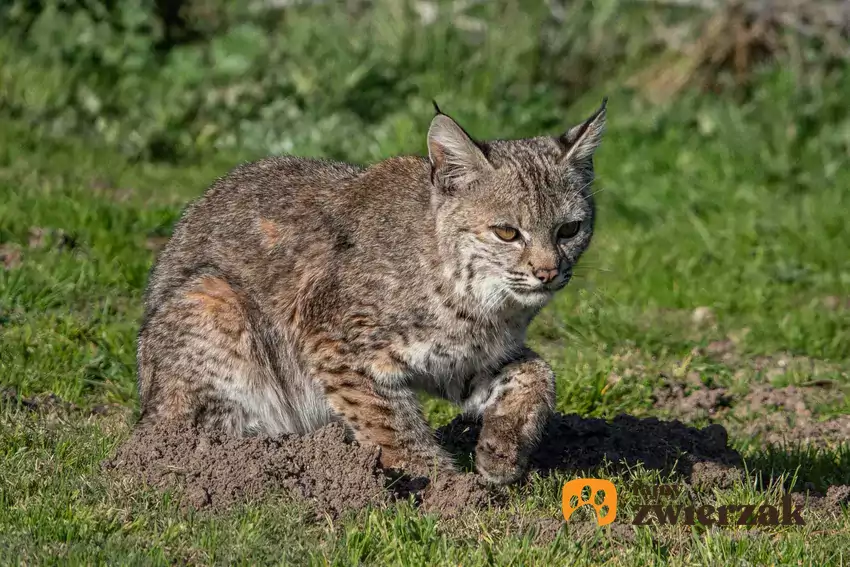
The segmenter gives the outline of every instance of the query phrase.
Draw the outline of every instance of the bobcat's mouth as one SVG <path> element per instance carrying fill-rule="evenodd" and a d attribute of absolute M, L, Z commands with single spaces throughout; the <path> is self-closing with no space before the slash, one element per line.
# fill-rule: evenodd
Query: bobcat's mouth
<path fill-rule="evenodd" d="M 539 307 L 547 303 L 553 297 L 553 290 L 547 287 L 543 286 L 535 288 L 510 288 L 511 295 L 516 303 L 528 307 Z"/>
<path fill-rule="evenodd" d="M 564 288 L 569 282 L 573 273 L 569 271 L 563 274 L 550 283 L 533 286 L 512 286 L 509 288 L 511 293 L 520 303 L 527 304 L 535 304 L 544 303 L 550 299 L 556 292 Z"/>
<path fill-rule="evenodd" d="M 510 290 L 516 294 L 526 296 L 545 295 L 549 295 L 555 291 L 555 290 L 547 286 L 541 286 L 533 288 L 513 288 Z"/>

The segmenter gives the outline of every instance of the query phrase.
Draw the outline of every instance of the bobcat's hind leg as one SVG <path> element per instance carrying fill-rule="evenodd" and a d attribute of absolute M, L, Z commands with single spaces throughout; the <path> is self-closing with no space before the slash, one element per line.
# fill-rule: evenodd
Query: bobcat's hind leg
<path fill-rule="evenodd" d="M 286 343 L 266 326 L 241 292 L 221 277 L 207 275 L 196 278 L 175 292 L 145 323 L 139 339 L 139 379 L 143 422 L 158 419 L 191 419 L 195 424 L 238 435 L 260 433 L 305 433 L 330 422 L 331 415 L 322 395 L 296 366 Z"/>

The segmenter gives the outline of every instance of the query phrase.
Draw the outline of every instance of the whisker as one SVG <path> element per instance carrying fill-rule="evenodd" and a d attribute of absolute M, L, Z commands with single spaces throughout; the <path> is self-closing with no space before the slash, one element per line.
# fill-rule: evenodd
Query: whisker
<path fill-rule="evenodd" d="M 598 178 L 594 178 L 589 181 L 574 191 L 579 194 L 581 193 L 596 181 L 598 180 Z"/>
<path fill-rule="evenodd" d="M 573 268 L 573 275 L 580 273 L 584 271 L 590 271 L 608 273 L 612 273 L 615 271 L 606 267 L 589 266 L 585 266 L 580 268 Z"/>

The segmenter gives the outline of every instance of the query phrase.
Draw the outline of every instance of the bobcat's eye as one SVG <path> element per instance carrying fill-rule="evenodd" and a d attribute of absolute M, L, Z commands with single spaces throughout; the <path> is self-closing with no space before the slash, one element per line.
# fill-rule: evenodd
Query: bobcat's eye
<path fill-rule="evenodd" d="M 565 240 L 570 239 L 577 235 L 581 227 L 581 221 L 572 221 L 564 224 L 559 227 L 557 234 L 557 240 Z"/>
<path fill-rule="evenodd" d="M 515 241 L 519 238 L 520 234 L 518 230 L 512 227 L 506 226 L 496 226 L 492 227 L 493 233 L 500 239 L 506 242 L 511 242 Z"/>

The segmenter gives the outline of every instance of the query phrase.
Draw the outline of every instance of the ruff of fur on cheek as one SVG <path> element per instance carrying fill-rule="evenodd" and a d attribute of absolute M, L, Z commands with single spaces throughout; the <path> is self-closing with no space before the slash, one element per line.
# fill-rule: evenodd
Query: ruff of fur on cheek
<path fill-rule="evenodd" d="M 474 314 L 475 319 L 483 322 L 489 320 L 491 315 L 500 307 L 502 306 L 507 296 L 507 292 L 502 284 L 501 286 L 499 282 L 481 285 L 484 289 L 479 300 L 479 312 Z"/>
<path fill-rule="evenodd" d="M 490 321 L 491 316 L 505 306 L 505 301 L 510 295 L 505 283 L 498 276 L 488 275 L 481 275 L 482 267 L 476 263 L 486 263 L 487 257 L 476 256 L 470 253 L 469 257 L 464 258 L 465 269 L 460 272 L 465 275 L 454 288 L 457 295 L 458 289 L 463 289 L 463 295 L 456 298 L 462 301 L 471 299 L 465 292 L 469 290 L 475 305 L 472 318 L 479 323 L 475 330 L 484 330 L 484 324 Z"/>

